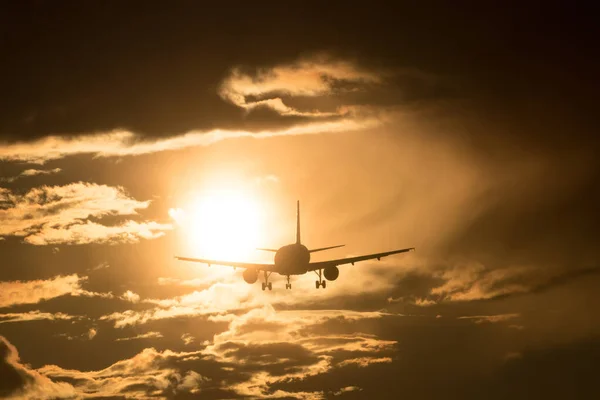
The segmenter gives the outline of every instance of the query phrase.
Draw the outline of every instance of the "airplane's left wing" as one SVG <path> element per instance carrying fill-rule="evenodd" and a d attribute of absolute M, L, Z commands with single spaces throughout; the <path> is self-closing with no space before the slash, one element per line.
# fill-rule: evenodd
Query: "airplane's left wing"
<path fill-rule="evenodd" d="M 385 252 L 366 255 L 325 261 L 315 262 L 311 262 L 309 265 L 309 271 L 312 271 L 326 268 L 327 267 L 336 266 L 346 264 L 353 264 L 356 262 L 363 261 L 371 259 L 379 259 L 390 255 L 402 253 L 412 251 L 414 251 L 414 248 L 405 248 L 407 249 L 402 249 Z"/>
<path fill-rule="evenodd" d="M 194 258 L 176 256 L 175 258 L 182 261 L 195 262 L 208 264 L 208 266 L 214 265 L 227 266 L 238 268 L 245 268 L 243 269 L 253 268 L 257 270 L 266 271 L 274 271 L 274 264 L 256 263 L 251 263 L 231 261 L 214 260 Z"/>

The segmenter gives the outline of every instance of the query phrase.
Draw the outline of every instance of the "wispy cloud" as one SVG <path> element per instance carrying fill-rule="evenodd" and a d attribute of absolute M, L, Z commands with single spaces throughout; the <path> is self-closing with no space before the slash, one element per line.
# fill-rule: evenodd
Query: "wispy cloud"
<path fill-rule="evenodd" d="M 152 331 L 151 331 L 146 333 L 137 335 L 132 337 L 125 337 L 116 339 L 115 341 L 127 341 L 144 339 L 157 338 L 163 338 L 163 336 L 160 332 Z"/>
<path fill-rule="evenodd" d="M 479 324 L 487 322 L 490 323 L 496 323 L 506 321 L 512 319 L 517 318 L 521 315 L 517 313 L 513 313 L 511 314 L 503 314 L 484 316 L 466 316 L 458 317 L 458 319 L 472 319 L 474 323 Z"/>
<path fill-rule="evenodd" d="M 265 138 L 280 136 L 343 132 L 364 129 L 379 125 L 382 121 L 378 116 L 359 120 L 351 118 L 344 118 L 333 121 L 323 121 L 301 124 L 278 130 L 262 130 L 256 131 L 216 129 L 209 131 L 192 131 L 168 138 L 158 139 L 145 139 L 141 136 L 131 131 L 119 130 L 103 133 L 85 135 L 69 138 L 61 136 L 49 136 L 35 141 L 6 144 L 0 147 L 0 160 L 7 161 L 21 161 L 41 164 L 49 160 L 59 159 L 67 156 L 81 154 L 89 154 L 99 157 L 108 157 L 131 156 L 210 145 L 222 140 L 242 137 Z"/>
<path fill-rule="evenodd" d="M 353 386 L 342 387 L 339 391 L 333 393 L 335 397 L 336 396 L 339 396 L 345 393 L 358 391 L 362 391 L 361 387 Z"/>
<path fill-rule="evenodd" d="M 138 210 L 147 208 L 151 202 L 136 200 L 128 196 L 123 188 L 80 182 L 62 186 L 44 186 L 32 189 L 23 195 L 6 189 L 0 191 L 0 236 L 23 236 L 25 242 L 36 245 L 59 244 L 78 244 L 112 242 L 134 242 L 140 239 L 153 239 L 164 235 L 165 231 L 172 229 L 171 224 L 163 224 L 152 221 L 140 222 L 130 220 L 115 226 L 107 226 L 95 221 L 89 221 L 89 217 L 100 218 L 107 216 L 135 216 Z"/>
<path fill-rule="evenodd" d="M 55 313 L 42 312 L 38 310 L 36 310 L 23 313 L 6 313 L 0 314 L 0 324 L 4 323 L 17 322 L 37 321 L 42 320 L 56 321 L 57 320 L 70 320 L 75 319 L 80 317 L 78 317 L 59 312 Z"/>
<path fill-rule="evenodd" d="M 181 338 L 185 345 L 188 345 L 194 342 L 195 340 L 194 336 L 189 333 L 185 333 L 183 334 L 182 334 Z"/>
<path fill-rule="evenodd" d="M 360 367 L 366 367 L 372 364 L 385 363 L 391 363 L 392 359 L 389 357 L 383 357 L 379 358 L 375 357 L 362 357 L 358 358 L 350 359 L 342 361 L 337 366 L 340 367 L 351 365 L 356 365 Z"/>
<path fill-rule="evenodd" d="M 7 182 L 11 183 L 21 178 L 42 175 L 46 175 L 55 174 L 61 172 L 61 168 L 53 168 L 55 169 L 47 170 L 33 169 L 29 169 L 22 171 L 19 175 L 11 177 L 0 178 L 0 182 Z"/>
<path fill-rule="evenodd" d="M 231 74 L 222 84 L 219 94 L 225 99 L 242 108 L 249 110 L 259 107 L 267 107 L 284 116 L 322 117 L 341 116 L 350 109 L 340 107 L 334 111 L 302 110 L 286 104 L 280 96 L 289 96 L 312 97 L 330 95 L 337 93 L 365 90 L 365 86 L 382 83 L 382 75 L 362 69 L 350 61 L 335 60 L 326 56 L 318 56 L 288 64 L 258 70 L 252 75 L 237 68 L 232 70 Z"/>

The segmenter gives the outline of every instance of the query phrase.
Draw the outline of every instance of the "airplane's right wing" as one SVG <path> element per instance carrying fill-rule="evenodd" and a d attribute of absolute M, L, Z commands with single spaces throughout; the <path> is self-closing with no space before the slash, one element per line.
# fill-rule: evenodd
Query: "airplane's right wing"
<path fill-rule="evenodd" d="M 327 267 L 336 266 L 346 264 L 353 264 L 356 262 L 363 261 L 371 259 L 379 259 L 390 255 L 402 253 L 412 251 L 414 251 L 414 248 L 408 248 L 404 249 L 396 250 L 386 252 L 360 256 L 332 260 L 316 262 L 311 262 L 309 265 L 309 271 L 312 271 L 326 268 Z"/>
<path fill-rule="evenodd" d="M 233 261 L 226 261 L 203 259 L 196 258 L 182 257 L 176 256 L 175 258 L 182 261 L 195 262 L 207 264 L 209 266 L 213 265 L 228 266 L 236 268 L 242 268 L 246 269 L 251 268 L 262 271 L 274 271 L 274 264 L 254 263 L 239 262 Z"/>

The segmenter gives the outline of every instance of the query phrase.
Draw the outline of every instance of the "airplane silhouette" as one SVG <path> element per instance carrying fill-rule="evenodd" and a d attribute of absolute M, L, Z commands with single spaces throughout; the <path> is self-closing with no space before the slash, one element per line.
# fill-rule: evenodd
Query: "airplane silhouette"
<path fill-rule="evenodd" d="M 383 257 L 415 250 L 412 248 L 408 248 L 354 257 L 315 262 L 310 262 L 310 253 L 322 251 L 341 247 L 345 245 L 339 245 L 313 249 L 309 249 L 301 244 L 300 225 L 300 206 L 298 200 L 297 210 L 296 243 L 290 244 L 277 249 L 258 248 L 259 250 L 274 252 L 274 263 L 252 263 L 203 259 L 175 256 L 178 260 L 203 263 L 210 265 L 218 265 L 244 268 L 243 277 L 248 284 L 252 284 L 257 281 L 259 273 L 263 271 L 264 279 L 262 290 L 268 289 L 272 291 L 272 282 L 269 282 L 270 275 L 274 272 L 287 277 L 286 289 L 291 289 L 290 275 L 302 275 L 311 271 L 315 272 L 319 278 L 315 283 L 316 288 L 326 288 L 326 282 L 323 277 L 330 281 L 336 280 L 339 275 L 338 265 L 351 264 L 361 261 L 372 259 L 379 260 Z"/>

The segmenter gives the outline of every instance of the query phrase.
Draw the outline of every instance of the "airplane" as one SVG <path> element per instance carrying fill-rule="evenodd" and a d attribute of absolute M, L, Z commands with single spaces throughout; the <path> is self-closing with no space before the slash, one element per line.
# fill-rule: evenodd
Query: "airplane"
<path fill-rule="evenodd" d="M 277 249 L 260 248 L 256 250 L 275 252 L 274 263 L 251 263 L 231 261 L 224 261 L 175 256 L 175 258 L 182 261 L 195 262 L 213 265 L 230 266 L 236 268 L 244 268 L 243 279 L 249 284 L 253 284 L 257 281 L 259 273 L 263 271 L 264 281 L 262 285 L 262 290 L 268 289 L 272 291 L 272 282 L 268 281 L 273 272 L 287 277 L 286 289 L 291 289 L 290 275 L 302 275 L 313 270 L 319 278 L 315 283 L 316 288 L 326 288 L 326 280 L 335 281 L 339 275 L 338 265 L 351 264 L 361 261 L 373 259 L 379 260 L 384 257 L 405 252 L 414 251 L 414 247 L 354 257 L 315 262 L 310 262 L 311 253 L 342 247 L 345 245 L 338 245 L 313 249 L 309 249 L 301 243 L 300 226 L 300 204 L 298 200 L 297 207 L 296 242 Z"/>

